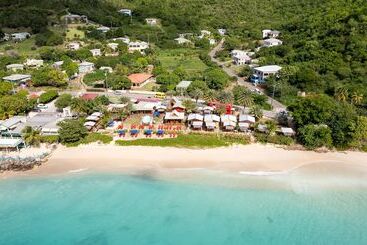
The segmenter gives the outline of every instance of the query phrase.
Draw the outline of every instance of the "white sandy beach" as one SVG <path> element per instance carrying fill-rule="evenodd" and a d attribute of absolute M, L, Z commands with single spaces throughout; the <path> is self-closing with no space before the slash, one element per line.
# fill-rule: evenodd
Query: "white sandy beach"
<path fill-rule="evenodd" d="M 52 155 L 48 161 L 41 166 L 25 172 L 7 172 L 0 174 L 0 178 L 7 178 L 12 176 L 33 175 L 44 175 L 61 174 L 86 170 L 93 171 L 118 172 L 141 170 L 153 170 L 157 171 L 175 169 L 199 169 L 216 170 L 246 174 L 251 175 L 263 175 L 289 172 L 303 166 L 310 165 L 314 165 L 324 170 L 330 168 L 339 164 L 362 167 L 367 169 L 367 154 L 360 152 L 335 152 L 319 153 L 310 151 L 288 150 L 270 145 L 253 144 L 244 146 L 234 146 L 225 148 L 203 149 L 190 149 L 155 147 L 125 147 L 110 145 L 101 145 L 93 144 L 73 148 L 59 147 Z"/>

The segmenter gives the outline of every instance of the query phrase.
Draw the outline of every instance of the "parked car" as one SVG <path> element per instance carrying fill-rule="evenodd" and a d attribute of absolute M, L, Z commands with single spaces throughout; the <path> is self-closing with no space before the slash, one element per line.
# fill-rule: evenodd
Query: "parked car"
<path fill-rule="evenodd" d="M 253 84 L 257 85 L 259 82 L 260 84 L 260 80 L 258 75 L 254 74 L 250 76 L 250 80 Z"/>
<path fill-rule="evenodd" d="M 37 109 L 41 110 L 45 110 L 49 107 L 47 105 L 43 104 L 38 104 L 37 107 Z"/>

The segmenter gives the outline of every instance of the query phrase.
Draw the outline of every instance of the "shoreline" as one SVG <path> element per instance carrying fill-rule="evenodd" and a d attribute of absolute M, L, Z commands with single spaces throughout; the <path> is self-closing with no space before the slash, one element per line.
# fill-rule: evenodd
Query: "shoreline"
<path fill-rule="evenodd" d="M 174 170 L 188 170 L 192 171 L 201 170 L 214 171 L 245 176 L 265 176 L 288 175 L 293 172 L 311 165 L 316 173 L 321 168 L 325 168 L 331 172 L 342 165 L 347 168 L 357 167 L 367 171 L 367 154 L 360 152 L 325 152 L 321 153 L 312 151 L 290 150 L 272 145 L 255 144 L 205 149 L 194 149 L 165 147 L 131 146 L 126 147 L 110 145 L 89 144 L 71 148 L 61 146 L 52 153 L 47 162 L 28 171 L 7 171 L 0 174 L 0 179 L 27 176 L 43 176 L 79 173 L 88 171 L 113 173 L 118 172 L 124 173 L 149 171 L 154 172 L 168 172 Z"/>

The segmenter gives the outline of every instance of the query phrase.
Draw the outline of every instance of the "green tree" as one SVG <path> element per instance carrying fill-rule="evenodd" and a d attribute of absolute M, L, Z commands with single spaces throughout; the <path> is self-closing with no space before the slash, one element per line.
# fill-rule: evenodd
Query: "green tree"
<path fill-rule="evenodd" d="M 157 76 L 156 80 L 157 84 L 159 84 L 161 85 L 159 89 L 162 92 L 166 92 L 169 90 L 174 90 L 177 84 L 179 83 L 180 79 L 177 75 L 170 73 L 165 73 L 167 74 L 162 74 Z"/>
<path fill-rule="evenodd" d="M 217 96 L 217 100 L 222 103 L 233 103 L 233 94 L 231 92 L 227 91 L 219 91 Z"/>
<path fill-rule="evenodd" d="M 204 94 L 203 91 L 198 88 L 195 89 L 190 92 L 190 96 L 196 100 L 196 102 L 202 97 L 203 97 Z"/>
<path fill-rule="evenodd" d="M 26 144 L 30 146 L 34 146 L 38 147 L 40 145 L 41 141 L 41 136 L 39 131 L 38 130 L 34 130 L 32 127 L 28 126 L 24 128 L 22 132 L 23 134 L 23 138 Z"/>
<path fill-rule="evenodd" d="M 183 101 L 182 104 L 186 109 L 187 112 L 189 113 L 193 112 L 196 108 L 196 103 L 191 100 L 187 99 Z"/>
<path fill-rule="evenodd" d="M 58 92 L 55 90 L 51 90 L 47 91 L 39 96 L 38 101 L 40 103 L 47 103 L 53 100 L 58 97 Z"/>
<path fill-rule="evenodd" d="M 331 132 L 330 128 L 326 125 L 319 125 L 309 124 L 299 129 L 299 134 L 298 138 L 299 140 L 306 148 L 311 149 L 315 149 L 321 147 L 331 147 L 332 145 L 332 139 Z"/>
<path fill-rule="evenodd" d="M 360 94 L 356 92 L 353 92 L 351 96 L 351 103 L 354 105 L 360 105 L 362 103 L 363 99 L 363 94 Z"/>
<path fill-rule="evenodd" d="M 78 120 L 65 120 L 60 123 L 59 136 L 61 142 L 64 143 L 74 143 L 79 141 L 86 137 L 88 133 L 82 122 Z"/>
<path fill-rule="evenodd" d="M 3 81 L 5 82 L 0 82 L 0 95 L 6 95 L 10 94 L 11 90 L 12 92 L 13 87 L 12 83 L 8 82 Z"/>
<path fill-rule="evenodd" d="M 115 90 L 117 90 L 130 89 L 132 85 L 131 81 L 126 76 L 114 75 L 109 75 L 107 79 L 108 88 Z"/>
<path fill-rule="evenodd" d="M 257 119 L 255 120 L 260 120 L 263 116 L 263 112 L 260 106 L 256 105 L 255 105 L 251 107 L 250 110 L 250 114 L 251 114 Z"/>
<path fill-rule="evenodd" d="M 62 87 L 67 85 L 67 78 L 65 74 L 61 71 L 49 67 L 45 67 L 34 71 L 33 73 L 32 80 L 34 86 L 47 86 Z"/>
<path fill-rule="evenodd" d="M 67 107 L 71 105 L 72 97 L 70 94 L 64 94 L 60 95 L 58 99 L 55 101 L 55 105 L 57 109 L 61 111 L 62 109 Z"/>
<path fill-rule="evenodd" d="M 225 72 L 220 69 L 216 68 L 210 68 L 204 72 L 204 76 L 205 80 L 210 88 L 212 89 L 221 90 L 225 88 L 228 85 L 230 78 Z"/>
<path fill-rule="evenodd" d="M 335 92 L 335 99 L 342 102 L 346 102 L 347 101 L 349 96 L 348 89 L 344 88 L 345 87 L 342 87 L 338 88 Z"/>

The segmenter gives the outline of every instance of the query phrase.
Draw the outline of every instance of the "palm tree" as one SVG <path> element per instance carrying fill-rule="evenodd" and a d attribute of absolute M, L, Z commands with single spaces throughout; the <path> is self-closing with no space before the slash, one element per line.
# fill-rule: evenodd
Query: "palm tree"
<path fill-rule="evenodd" d="M 254 103 L 254 102 L 251 92 L 248 90 L 245 91 L 239 95 L 238 99 L 237 99 L 239 104 L 243 105 L 245 107 L 251 107 Z"/>
<path fill-rule="evenodd" d="M 211 89 L 212 90 L 209 90 L 205 93 L 203 97 L 204 97 L 204 98 L 207 102 L 211 102 L 215 101 L 215 100 L 217 97 L 217 93 L 216 91 Z"/>
<path fill-rule="evenodd" d="M 22 132 L 23 132 L 23 136 L 24 140 L 27 145 L 36 146 L 38 147 L 40 145 L 41 139 L 40 133 L 38 130 L 34 130 L 32 127 L 28 126 L 24 128 Z"/>
<path fill-rule="evenodd" d="M 345 87 L 342 87 L 338 88 L 335 92 L 335 98 L 339 101 L 343 102 L 347 101 L 349 95 L 348 93 L 348 89 L 344 88 Z"/>
<path fill-rule="evenodd" d="M 351 103 L 354 105 L 360 105 L 362 103 L 363 99 L 363 94 L 359 94 L 356 92 L 354 92 L 351 96 Z"/>
<path fill-rule="evenodd" d="M 196 103 L 189 99 L 187 99 L 183 101 L 182 104 L 186 109 L 186 111 L 190 113 L 194 111 L 195 111 L 196 107 Z"/>
<path fill-rule="evenodd" d="M 269 135 L 273 135 L 275 133 L 277 126 L 275 122 L 271 120 L 267 121 L 266 120 L 265 124 L 267 128 L 268 134 Z"/>
<path fill-rule="evenodd" d="M 218 94 L 217 99 L 222 103 L 232 103 L 233 101 L 233 94 L 230 92 L 224 91 L 220 91 Z"/>
<path fill-rule="evenodd" d="M 197 102 L 199 99 L 199 98 L 203 97 L 204 94 L 202 90 L 197 88 L 195 89 L 192 91 L 191 90 L 190 96 L 192 97 L 196 100 L 196 104 Z"/>
<path fill-rule="evenodd" d="M 256 105 L 255 105 L 251 107 L 250 112 L 257 120 L 261 119 L 263 116 L 263 112 L 260 106 Z"/>

